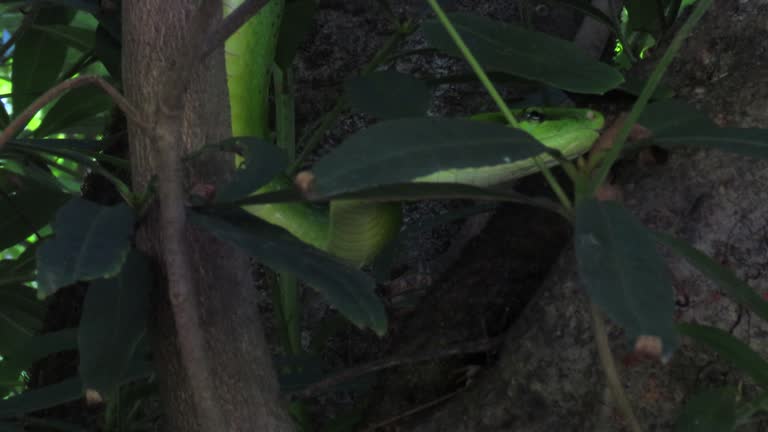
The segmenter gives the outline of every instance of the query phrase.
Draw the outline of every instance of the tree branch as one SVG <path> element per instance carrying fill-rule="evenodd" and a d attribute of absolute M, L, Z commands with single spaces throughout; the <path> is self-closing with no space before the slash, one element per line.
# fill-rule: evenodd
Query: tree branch
<path fill-rule="evenodd" d="M 86 85 L 95 85 L 101 88 L 105 93 L 109 95 L 118 107 L 125 113 L 126 117 L 133 121 L 142 128 L 148 128 L 148 124 L 144 120 L 137 109 L 116 89 L 101 77 L 95 76 L 87 75 L 64 81 L 51 88 L 39 97 L 20 114 L 12 120 L 10 124 L 4 129 L 0 135 L 0 149 L 23 128 L 34 116 L 37 112 L 64 92 Z"/>
<path fill-rule="evenodd" d="M 227 39 L 233 34 L 249 19 L 258 13 L 270 0 L 247 0 L 225 17 L 223 21 L 217 26 L 210 30 L 206 35 L 199 59 L 202 63 L 211 53 L 224 44 Z"/>

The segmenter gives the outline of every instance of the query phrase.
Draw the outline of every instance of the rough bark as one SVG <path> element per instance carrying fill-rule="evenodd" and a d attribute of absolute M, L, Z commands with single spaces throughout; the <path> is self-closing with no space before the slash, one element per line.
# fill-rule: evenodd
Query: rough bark
<path fill-rule="evenodd" d="M 191 226 L 186 226 L 187 247 L 193 267 L 193 276 L 206 343 L 211 375 L 215 386 L 212 397 L 218 404 L 227 423 L 227 431 L 292 431 L 292 425 L 281 401 L 269 351 L 263 333 L 247 256 Z M 193 10 L 198 2 L 190 0 L 123 1 L 123 72 L 125 93 L 129 100 L 146 113 L 156 113 L 170 72 L 179 62 L 178 53 L 183 52 Z M 180 156 L 207 143 L 218 141 L 230 134 L 230 129 L 223 52 L 220 48 L 197 70 L 184 97 L 179 137 L 174 150 Z M 166 415 L 166 431 L 200 431 L 195 414 L 189 382 L 181 365 L 173 317 L 165 285 L 160 281 L 157 292 L 156 327 L 154 334 L 156 363 Z M 155 131 L 142 130 L 129 124 L 130 146 L 134 189 L 144 191 L 160 165 Z M 188 183 L 221 184 L 234 165 L 228 157 L 215 157 L 189 167 L 186 173 Z M 140 247 L 154 257 L 159 257 L 163 240 L 157 221 L 157 210 L 155 205 L 144 220 L 139 239 Z"/>

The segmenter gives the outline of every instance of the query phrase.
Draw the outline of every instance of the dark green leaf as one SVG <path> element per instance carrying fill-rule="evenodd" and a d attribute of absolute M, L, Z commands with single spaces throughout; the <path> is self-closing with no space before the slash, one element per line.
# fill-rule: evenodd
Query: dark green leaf
<path fill-rule="evenodd" d="M 244 166 L 236 171 L 231 181 L 221 190 L 217 192 L 217 201 L 231 200 L 244 197 L 258 190 L 276 176 L 285 170 L 289 161 L 284 152 L 273 144 L 255 137 L 233 137 L 212 146 L 226 151 L 233 151 L 244 157 Z"/>
<path fill-rule="evenodd" d="M 4 422 L 0 422 L 0 432 L 25 432 L 25 427 L 21 426 L 11 423 Z"/>
<path fill-rule="evenodd" d="M 628 26 L 630 31 L 641 31 L 654 34 L 660 31 L 664 23 L 664 11 L 660 7 L 660 2 L 656 1 L 642 0 L 628 0 L 625 6 L 628 12 L 629 22 Z"/>
<path fill-rule="evenodd" d="M 379 123 L 353 135 L 340 146 L 317 162 L 314 167 L 315 181 L 314 190 L 318 195 L 325 196 L 354 191 L 375 186 L 407 182 L 442 170 L 499 166 L 540 155 L 548 149 L 527 133 L 495 123 L 457 119 L 420 118 L 393 120 Z M 494 183 L 510 179 L 496 179 Z"/>
<path fill-rule="evenodd" d="M 3 391 L 3 381 L 8 381 L 8 390 L 16 384 L 11 382 L 16 380 L 22 371 L 32 366 L 34 362 L 44 358 L 51 354 L 66 351 L 77 350 L 77 334 L 76 329 L 66 329 L 56 332 L 35 336 L 26 340 L 24 344 L 17 347 L 12 352 L 2 352 L 4 357 L 2 362 L 0 362 L 0 391 Z"/>
<path fill-rule="evenodd" d="M 94 41 L 94 31 L 79 27 L 67 25 L 55 24 L 53 25 L 36 25 L 30 27 L 43 32 L 49 34 L 59 41 L 83 53 L 88 52 L 93 49 Z"/>
<path fill-rule="evenodd" d="M 614 321 L 625 328 L 632 342 L 642 334 L 661 338 L 665 355 L 671 354 L 680 343 L 674 324 L 673 316 L 674 308 L 672 285 L 663 260 L 657 250 L 652 234 L 624 208 L 615 202 L 602 202 L 589 198 L 576 206 L 575 225 L 575 246 L 578 262 L 579 274 L 590 297 Z"/>
<path fill-rule="evenodd" d="M 723 388 L 707 390 L 696 395 L 687 402 L 675 426 L 675 432 L 730 432 L 736 430 L 736 392 L 732 389 Z"/>
<path fill-rule="evenodd" d="M 4 103 L 0 102 L 0 129 L 4 129 L 9 125 L 10 121 L 10 117 L 8 112 Z"/>
<path fill-rule="evenodd" d="M 716 149 L 722 151 L 763 159 L 768 158 L 768 129 L 756 128 L 706 128 L 689 125 L 666 132 L 662 135 L 654 136 L 650 142 L 659 146 L 667 148 L 673 148 L 677 146 L 690 146 Z"/>
<path fill-rule="evenodd" d="M 86 155 L 104 150 L 108 141 L 100 140 L 57 139 L 16 139 L 9 142 L 8 148 L 12 148 L 18 146 L 31 150 L 47 151 L 55 152 L 61 149 L 80 152 Z"/>
<path fill-rule="evenodd" d="M 68 200 L 70 196 L 58 189 L 53 189 L 49 186 L 31 178 L 13 177 L 12 182 L 16 187 L 12 190 L 0 191 L 0 250 L 6 249 L 26 239 L 51 221 L 56 210 Z M 0 170 L 0 177 L 3 177 L 4 173 Z"/>
<path fill-rule="evenodd" d="M 760 355 L 751 349 L 748 345 L 727 332 L 714 327 L 695 324 L 681 323 L 677 325 L 679 331 L 682 335 L 690 337 L 697 342 L 707 346 L 718 353 L 722 357 L 731 363 L 738 369 L 748 374 L 759 385 L 763 387 L 768 386 L 768 363 L 762 359 Z"/>
<path fill-rule="evenodd" d="M 18 284 L 0 286 L 0 354 L 5 355 L 11 353 L 27 343 L 41 328 L 45 313 L 45 304 L 38 300 L 33 289 L 23 285 Z"/>
<path fill-rule="evenodd" d="M 276 48 L 275 61 L 281 68 L 285 69 L 291 65 L 298 49 L 309 33 L 312 27 L 317 9 L 317 4 L 316 0 L 295 0 L 286 4 L 282 20 Z"/>
<path fill-rule="evenodd" d="M 515 25 L 508 24 L 472 14 L 455 13 L 448 15 L 451 21 L 481 65 L 490 70 L 504 72 L 531 80 L 544 83 L 563 90 L 581 93 L 602 94 L 616 87 L 624 81 L 622 75 L 612 67 L 591 58 L 572 43 L 540 32 L 531 31 Z M 452 56 L 462 56 L 453 42 L 438 20 L 428 20 L 421 27 L 430 45 Z"/>
<path fill-rule="evenodd" d="M 55 84 L 62 70 L 66 57 L 67 45 L 57 38 L 49 33 L 34 29 L 26 30 L 16 44 L 13 58 L 12 71 L 13 113 L 17 115 L 41 94 Z M 33 23 L 40 26 L 68 24 L 74 15 L 74 11 L 66 7 L 54 6 L 41 8 Z"/>
<path fill-rule="evenodd" d="M 131 251 L 119 275 L 113 278 L 96 280 L 90 285 L 84 302 L 78 337 L 80 356 L 79 372 L 86 390 L 95 390 L 105 397 L 113 394 L 133 359 L 138 344 L 145 332 L 149 306 L 149 292 L 153 279 L 148 263 L 140 253 Z"/>
<path fill-rule="evenodd" d="M 120 39 L 115 37 L 105 28 L 103 24 L 100 24 L 96 31 L 95 37 L 93 54 L 105 67 L 109 73 L 115 80 L 120 81 L 122 72 L 121 63 L 121 46 Z"/>
<path fill-rule="evenodd" d="M 349 320 L 359 327 L 369 327 L 379 334 L 384 334 L 388 326 L 384 307 L 374 292 L 375 284 L 365 273 L 344 264 L 335 258 L 296 239 L 283 229 L 260 220 L 240 210 L 231 212 L 219 212 L 214 216 L 193 212 L 188 213 L 190 221 L 204 228 L 220 239 L 237 246 L 263 263 L 278 271 L 292 273 L 325 296 L 326 300 Z"/>
<path fill-rule="evenodd" d="M 693 266 L 718 285 L 721 289 L 725 291 L 738 303 L 749 308 L 764 320 L 768 322 L 768 303 L 746 283 L 742 281 L 730 270 L 724 267 L 702 252 L 686 243 L 664 233 L 655 232 L 657 241 L 669 247 L 675 252 L 683 257 Z"/>
<path fill-rule="evenodd" d="M 647 81 L 634 76 L 628 78 L 623 84 L 618 87 L 618 90 L 638 97 L 642 92 Z M 673 98 L 675 94 L 674 90 L 668 86 L 661 84 L 659 84 L 651 97 L 651 100 L 667 100 Z M 643 115 L 647 113 L 650 107 L 650 105 L 643 111 Z"/>
<path fill-rule="evenodd" d="M 69 285 L 79 280 L 89 280 L 116 275 L 120 270 L 130 249 L 130 238 L 133 231 L 134 213 L 125 203 L 111 207 L 102 206 L 76 197 L 58 211 L 54 225 L 55 237 L 45 241 L 39 248 L 37 253 L 38 271 L 38 289 L 45 295 L 49 295 L 64 286 Z"/>
<path fill-rule="evenodd" d="M 347 98 L 354 109 L 370 114 L 380 119 L 388 119 L 425 116 L 430 102 L 431 94 L 429 88 L 425 83 L 410 76 L 396 71 L 379 71 L 361 77 L 357 77 L 347 81 L 345 88 Z"/>
<path fill-rule="evenodd" d="M 99 88 L 95 86 L 84 86 L 69 91 L 56 102 L 47 113 L 43 119 L 39 127 L 35 130 L 34 135 L 40 138 L 63 131 L 81 122 L 92 118 L 97 115 L 107 111 L 112 107 L 112 99 Z"/>
<path fill-rule="evenodd" d="M 684 101 L 675 99 L 669 99 L 649 104 L 643 112 L 638 121 L 639 124 L 651 130 L 656 136 L 663 136 L 668 133 L 674 133 L 682 128 L 688 128 L 688 130 L 711 129 L 714 125 L 707 115 L 703 113 Z"/>
<path fill-rule="evenodd" d="M 12 397 L 4 400 L 0 400 L 0 418 L 5 418 L 19 416 L 45 409 L 80 399 L 82 392 L 82 384 L 79 378 L 71 378 L 56 384 L 33 390 Z"/>

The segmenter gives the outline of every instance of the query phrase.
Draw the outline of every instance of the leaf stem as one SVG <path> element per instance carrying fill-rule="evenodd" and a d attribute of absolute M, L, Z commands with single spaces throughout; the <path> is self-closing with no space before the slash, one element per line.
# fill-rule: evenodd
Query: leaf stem
<path fill-rule="evenodd" d="M 661 59 L 651 75 L 617 135 L 603 162 L 599 167 L 586 192 L 591 196 L 605 180 L 612 166 L 618 158 L 623 148 L 633 126 L 637 121 L 659 84 L 664 74 L 681 47 L 683 41 L 689 34 L 711 5 L 714 0 L 700 0 L 696 5 L 694 10 L 675 36 Z M 588 165 L 594 165 L 594 161 L 590 161 Z"/>
<path fill-rule="evenodd" d="M 508 106 L 499 93 L 479 63 L 465 43 L 436 0 L 427 0 L 441 23 L 479 79 L 504 116 L 509 125 L 515 128 L 519 129 L 519 123 Z M 547 166 L 541 163 L 537 156 L 532 159 L 545 178 L 563 206 L 569 211 L 572 209 L 571 201 Z"/>

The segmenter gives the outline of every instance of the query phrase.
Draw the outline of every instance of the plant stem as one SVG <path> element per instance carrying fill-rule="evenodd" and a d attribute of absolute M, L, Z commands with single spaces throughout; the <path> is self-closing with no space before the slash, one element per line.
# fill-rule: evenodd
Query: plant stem
<path fill-rule="evenodd" d="M 629 427 L 632 432 L 642 432 L 642 428 L 634 414 L 630 404 L 622 387 L 620 378 L 618 374 L 610 348 L 604 322 L 600 312 L 596 305 L 590 302 L 590 310 L 593 326 L 593 331 L 599 357 L 602 367 L 606 377 L 607 384 L 618 404 L 619 410 L 622 412 Z"/>
<path fill-rule="evenodd" d="M 519 129 L 519 123 L 479 63 L 465 43 L 436 0 L 427 0 L 447 32 L 452 39 L 463 56 L 477 75 L 479 79 L 502 113 L 510 126 Z M 572 209 L 571 201 L 546 165 L 542 164 L 538 157 L 534 157 L 533 160 L 537 167 L 542 173 L 550 186 L 564 207 L 569 211 Z"/>
<path fill-rule="evenodd" d="M 664 74 L 681 47 L 683 41 L 689 34 L 711 5 L 714 0 L 700 0 L 689 17 L 673 39 L 665 53 L 652 73 L 615 139 L 603 162 L 599 167 L 587 190 L 588 195 L 592 195 L 605 180 L 612 166 L 618 158 L 630 133 L 632 127 L 637 121 L 658 86 Z"/>

